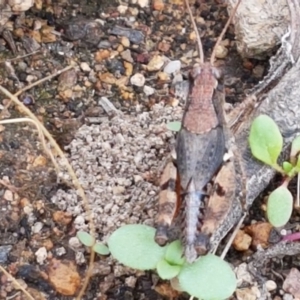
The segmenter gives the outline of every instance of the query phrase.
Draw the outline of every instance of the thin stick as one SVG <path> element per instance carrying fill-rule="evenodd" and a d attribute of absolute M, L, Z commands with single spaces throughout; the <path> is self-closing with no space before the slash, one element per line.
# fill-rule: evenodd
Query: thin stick
<path fill-rule="evenodd" d="M 0 265 L 0 270 L 9 278 L 10 278 L 14 285 L 20 289 L 26 296 L 29 300 L 35 300 L 24 288 L 24 287 L 20 285 L 18 281 L 9 273 Z"/>
<path fill-rule="evenodd" d="M 1 184 L 7 188 L 11 191 L 15 193 L 17 193 L 19 189 L 16 187 L 10 184 L 4 180 L 0 179 L 0 184 Z"/>
<path fill-rule="evenodd" d="M 37 123 L 41 129 L 44 135 L 48 140 L 50 144 L 56 151 L 60 157 L 62 159 L 67 170 L 72 179 L 74 185 L 78 191 L 83 201 L 83 204 L 89 220 L 90 232 L 92 236 L 95 236 L 95 226 L 93 221 L 92 214 L 90 209 L 89 204 L 83 189 L 79 182 L 79 181 L 72 167 L 65 156 L 63 152 L 59 146 L 53 138 L 49 132 L 39 120 L 23 103 L 19 101 L 17 97 L 12 94 L 6 89 L 0 85 L 0 91 L 5 95 L 11 99 L 14 103 L 22 109 L 22 111 Z M 93 263 L 95 254 L 92 247 L 91 252 L 89 266 L 82 288 L 79 295 L 83 295 L 86 288 L 89 282 L 89 280 L 92 275 Z M 76 298 L 80 300 L 79 296 Z"/>
<path fill-rule="evenodd" d="M 196 36 L 198 48 L 200 59 L 200 63 L 203 64 L 204 62 L 204 58 L 203 47 L 202 45 L 200 36 L 198 31 L 197 26 L 195 21 L 189 4 L 189 0 L 185 0 L 185 3 L 193 26 Z"/>
<path fill-rule="evenodd" d="M 41 51 L 42 50 L 37 50 L 35 51 L 34 51 L 30 53 L 20 56 L 18 56 L 14 58 L 3 61 L 0 61 L 0 63 L 3 63 L 7 61 L 11 62 L 16 60 L 25 58 L 35 54 Z"/>
<path fill-rule="evenodd" d="M 35 86 L 40 84 L 43 83 L 43 82 L 53 78 L 53 77 L 57 76 L 66 71 L 72 68 L 73 68 L 73 66 L 69 66 L 56 72 L 41 79 L 33 83 L 26 86 L 22 89 L 21 89 L 13 95 L 16 97 L 17 97 L 24 92 L 30 89 Z M 7 110 L 10 106 L 13 101 L 11 101 L 13 100 L 9 101 L 3 109 L 3 112 Z M 2 112 L 0 115 L 0 120 L 1 118 Z"/>
<path fill-rule="evenodd" d="M 228 28 L 234 16 L 241 1 L 242 0 L 238 0 L 237 4 L 236 5 L 232 11 L 228 20 L 226 24 L 218 38 L 215 45 L 213 50 L 212 53 L 210 61 L 211 65 L 215 64 L 214 63 L 216 50 L 218 45 L 219 45 L 224 36 L 224 35 Z"/>
<path fill-rule="evenodd" d="M 225 257 L 228 251 L 232 244 L 234 239 L 236 236 L 246 216 L 246 213 L 244 213 L 236 227 L 225 247 L 220 257 L 220 258 L 224 260 Z"/>

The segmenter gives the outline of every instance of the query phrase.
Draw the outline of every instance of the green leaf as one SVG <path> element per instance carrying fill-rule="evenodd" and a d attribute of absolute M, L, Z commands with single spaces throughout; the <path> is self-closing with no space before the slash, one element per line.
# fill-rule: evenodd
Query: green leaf
<path fill-rule="evenodd" d="M 107 246 L 100 242 L 96 242 L 93 247 L 93 250 L 97 253 L 101 255 L 109 255 L 110 253 L 109 248 Z"/>
<path fill-rule="evenodd" d="M 169 280 L 177 276 L 179 273 L 181 269 L 181 266 L 177 265 L 172 265 L 168 263 L 165 259 L 163 259 L 157 263 L 157 271 L 160 278 L 164 280 Z"/>
<path fill-rule="evenodd" d="M 95 240 L 94 237 L 93 237 L 88 233 L 83 231 L 79 231 L 78 233 L 77 231 L 77 237 L 83 245 L 88 246 L 86 247 L 91 247 L 95 244 Z"/>
<path fill-rule="evenodd" d="M 299 156 L 300 148 L 300 136 L 296 137 L 293 141 L 291 146 L 290 159 L 292 163 L 296 163 L 297 159 L 298 154 Z"/>
<path fill-rule="evenodd" d="M 283 139 L 278 127 L 274 121 L 270 117 L 266 115 L 259 115 L 253 122 L 250 129 L 250 133 L 249 140 L 251 151 L 254 157 L 271 166 L 276 165 L 278 157 L 282 149 Z"/>
<path fill-rule="evenodd" d="M 221 300 L 230 297 L 236 289 L 237 283 L 235 275 L 229 264 L 224 261 L 220 258 L 209 253 L 208 255 L 200 257 L 194 264 L 185 264 L 178 276 L 180 287 L 188 293 L 193 296 L 203 300 Z"/>
<path fill-rule="evenodd" d="M 143 225 L 132 224 L 121 227 L 114 232 L 112 234 L 108 240 L 108 245 L 110 250 L 113 257 L 123 264 L 129 267 L 140 270 L 146 270 L 155 269 L 159 261 L 164 257 L 165 251 L 165 247 L 161 247 L 155 243 L 154 238 L 155 233 L 155 229 L 149 226 Z"/>
<path fill-rule="evenodd" d="M 283 163 L 283 169 L 287 175 L 293 168 L 293 165 L 289 162 L 285 161 Z"/>
<path fill-rule="evenodd" d="M 284 186 L 280 186 L 269 195 L 267 206 L 267 216 L 270 223 L 275 227 L 280 227 L 285 225 L 289 220 L 291 216 L 293 208 L 293 199 L 292 195 L 289 190 L 285 187 Z"/>
<path fill-rule="evenodd" d="M 165 257 L 166 261 L 172 265 L 183 265 L 183 264 L 185 261 L 185 259 L 183 255 L 183 248 L 181 243 L 179 240 L 175 240 L 177 241 L 174 241 L 167 246 Z"/>
<path fill-rule="evenodd" d="M 177 132 L 180 131 L 181 127 L 181 122 L 177 121 L 172 121 L 174 122 L 170 122 L 166 124 L 166 125 L 169 130 Z"/>

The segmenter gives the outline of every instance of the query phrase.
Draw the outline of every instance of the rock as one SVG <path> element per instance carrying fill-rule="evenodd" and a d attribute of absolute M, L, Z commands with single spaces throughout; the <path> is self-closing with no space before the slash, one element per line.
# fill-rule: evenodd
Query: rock
<path fill-rule="evenodd" d="M 134 75 L 133 75 L 130 80 L 130 83 L 135 86 L 141 87 L 144 86 L 145 82 L 145 78 L 143 74 L 139 73 L 138 73 Z"/>
<path fill-rule="evenodd" d="M 131 76 L 133 71 L 133 64 L 129 62 L 125 61 L 124 62 L 125 72 L 126 76 Z"/>
<path fill-rule="evenodd" d="M 38 263 L 42 265 L 43 263 L 44 265 L 44 263 L 47 258 L 47 251 L 45 247 L 42 247 L 38 249 L 35 253 L 36 259 Z"/>
<path fill-rule="evenodd" d="M 83 62 L 80 64 L 80 67 L 83 72 L 87 72 L 87 73 L 91 71 L 91 69 L 89 65 L 87 64 L 89 63 Z"/>
<path fill-rule="evenodd" d="M 105 49 L 100 49 L 102 50 L 97 51 L 94 56 L 96 62 L 100 62 L 110 57 L 111 52 L 109 50 Z"/>
<path fill-rule="evenodd" d="M 165 58 L 162 56 L 158 55 L 154 55 L 147 65 L 146 67 L 148 71 L 156 71 L 160 70 L 163 66 L 165 62 Z"/>
<path fill-rule="evenodd" d="M 117 7 L 117 11 L 121 14 L 125 14 L 128 9 L 128 6 L 126 5 L 120 5 Z"/>
<path fill-rule="evenodd" d="M 53 259 L 50 263 L 48 268 L 49 282 L 52 284 L 56 291 L 63 295 L 68 296 L 74 296 L 80 286 L 80 277 L 73 262 L 69 261 L 62 261 Z"/>
<path fill-rule="evenodd" d="M 144 34 L 140 31 L 129 28 L 127 28 L 119 26 L 115 26 L 111 31 L 110 33 L 114 35 L 120 36 L 124 36 L 128 38 L 131 42 L 135 44 L 139 44 L 143 42 L 145 37 L 144 38 Z"/>
<path fill-rule="evenodd" d="M 163 72 L 158 72 L 157 75 L 158 79 L 164 81 L 166 81 L 170 79 L 169 75 L 167 73 Z"/>
<path fill-rule="evenodd" d="M 155 89 L 149 86 L 145 85 L 143 89 L 143 92 L 148 96 L 152 95 L 153 93 L 154 95 Z"/>
<path fill-rule="evenodd" d="M 9 190 L 6 190 L 4 193 L 3 198 L 8 201 L 13 201 L 14 197 L 13 192 Z"/>
<path fill-rule="evenodd" d="M 254 291 L 250 288 L 244 288 L 242 289 L 237 289 L 235 293 L 236 293 L 237 300 L 254 300 L 258 299 L 257 296 L 256 291 Z"/>
<path fill-rule="evenodd" d="M 68 89 L 71 89 L 76 85 L 77 81 L 77 74 L 75 69 L 71 69 L 69 70 L 68 70 L 59 75 L 58 80 L 58 84 L 57 89 L 60 93 L 60 91 L 64 91 Z"/>
<path fill-rule="evenodd" d="M 102 40 L 102 42 L 101 40 L 97 46 L 99 49 L 106 49 L 111 47 L 111 43 L 110 42 L 106 40 Z"/>
<path fill-rule="evenodd" d="M 12 247 L 11 245 L 2 245 L 4 246 L 0 246 L 0 263 L 5 264 L 7 263 L 8 256 L 10 251 L 11 251 Z"/>
<path fill-rule="evenodd" d="M 9 0 L 8 3 L 12 10 L 12 11 L 17 12 L 22 12 L 26 11 L 31 8 L 34 4 L 34 0 Z"/>
<path fill-rule="evenodd" d="M 39 166 L 41 167 L 46 165 L 47 163 L 47 158 L 44 156 L 42 155 L 38 155 L 40 156 L 36 157 L 33 163 L 34 168 L 35 167 L 39 167 Z"/>
<path fill-rule="evenodd" d="M 120 41 L 123 46 L 127 48 L 130 46 L 130 42 L 128 38 L 124 36 L 122 36 L 121 41 Z"/>
<path fill-rule="evenodd" d="M 256 246 L 260 245 L 264 248 L 266 248 L 269 244 L 269 238 L 272 227 L 272 225 L 270 223 L 266 222 L 260 222 L 247 226 L 246 226 L 244 230 L 247 233 L 252 237 L 252 246 L 254 247 L 258 247 Z"/>
<path fill-rule="evenodd" d="M 265 286 L 267 290 L 268 291 L 270 292 L 276 290 L 277 288 L 277 284 L 272 280 L 268 280 L 267 282 L 266 280 Z"/>
<path fill-rule="evenodd" d="M 119 111 L 116 108 L 110 100 L 109 102 L 109 99 L 105 97 L 101 97 L 99 101 L 99 105 L 103 108 L 106 113 L 107 114 L 109 115 L 118 114 Z"/>
<path fill-rule="evenodd" d="M 32 228 L 32 232 L 35 233 L 33 234 L 40 233 L 40 231 L 41 231 L 43 227 L 43 223 L 41 222 L 36 222 Z"/>
<path fill-rule="evenodd" d="M 255 76 L 257 78 L 261 79 L 263 77 L 265 68 L 263 68 L 265 67 L 261 65 L 257 65 L 257 66 L 253 68 L 252 72 L 253 76 Z"/>
<path fill-rule="evenodd" d="M 137 0 L 138 5 L 142 8 L 150 6 L 149 5 L 149 0 Z"/>
<path fill-rule="evenodd" d="M 296 268 L 292 268 L 286 278 L 283 284 L 283 290 L 291 294 L 296 298 L 300 298 L 300 271 Z"/>
<path fill-rule="evenodd" d="M 154 0 L 152 6 L 154 10 L 161 11 L 164 9 L 165 5 L 163 1 L 164 0 Z"/>
<path fill-rule="evenodd" d="M 219 44 L 216 48 L 216 50 L 215 54 L 216 58 L 222 59 L 226 57 L 228 53 L 228 49 L 224 46 L 220 44 L 220 46 Z"/>
<path fill-rule="evenodd" d="M 134 288 L 136 284 L 137 280 L 138 279 L 134 276 L 130 276 L 126 278 L 125 281 L 126 285 L 132 288 Z"/>
<path fill-rule="evenodd" d="M 66 254 L 66 249 L 64 247 L 60 247 L 55 250 L 57 256 L 61 256 L 65 254 Z"/>
<path fill-rule="evenodd" d="M 71 237 L 69 240 L 69 245 L 72 249 L 77 250 L 83 247 L 83 244 L 81 243 L 77 237 Z"/>
<path fill-rule="evenodd" d="M 168 74 L 172 74 L 179 71 L 181 68 L 181 62 L 178 60 L 174 61 L 171 61 L 165 66 L 163 71 Z"/>
<path fill-rule="evenodd" d="M 62 211 L 55 211 L 52 216 L 54 221 L 59 224 L 64 225 L 64 226 L 69 224 L 72 220 L 72 215 L 70 213 Z"/>
<path fill-rule="evenodd" d="M 283 295 L 282 300 L 298 300 L 298 298 L 295 299 L 293 296 L 294 295 L 288 294 L 287 293 Z"/>
<path fill-rule="evenodd" d="M 158 49 L 163 52 L 166 52 L 170 50 L 171 46 L 171 44 L 169 42 L 163 41 L 158 44 Z"/>
<path fill-rule="evenodd" d="M 131 51 L 128 49 L 124 51 L 120 54 L 123 59 L 128 62 L 133 63 L 133 59 L 131 55 Z"/>
<path fill-rule="evenodd" d="M 108 263 L 107 261 L 96 261 L 98 262 L 94 262 L 93 275 L 93 276 L 97 275 L 101 275 L 101 276 L 105 275 L 109 275 L 112 271 L 111 272 L 111 267 Z"/>
<path fill-rule="evenodd" d="M 237 43 L 237 48 L 239 52 L 243 57 L 254 58 L 262 58 L 277 45 L 281 43 L 281 38 L 287 31 L 287 27 L 290 26 L 290 13 L 286 0 L 270 1 L 252 0 L 250 1 L 242 1 L 238 9 L 234 18 Z M 236 2 L 235 0 L 229 0 L 228 8 L 231 10 L 235 6 Z"/>
<path fill-rule="evenodd" d="M 236 250 L 240 251 L 244 251 L 248 250 L 251 244 L 252 238 L 247 234 L 244 232 L 245 231 L 239 230 L 233 242 L 233 246 Z"/>
<path fill-rule="evenodd" d="M 246 263 L 243 263 L 239 265 L 235 270 L 236 275 L 237 279 L 237 286 L 239 287 L 244 285 L 245 284 L 253 285 L 253 278 L 249 271 Z"/>

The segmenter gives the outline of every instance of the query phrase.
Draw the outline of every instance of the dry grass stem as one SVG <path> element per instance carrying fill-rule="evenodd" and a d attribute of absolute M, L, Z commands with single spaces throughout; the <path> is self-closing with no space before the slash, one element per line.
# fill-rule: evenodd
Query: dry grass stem
<path fill-rule="evenodd" d="M 95 228 L 94 223 L 92 218 L 92 214 L 86 196 L 72 167 L 65 156 L 62 150 L 56 142 L 50 133 L 33 113 L 21 102 L 19 100 L 15 95 L 11 94 L 8 90 L 1 86 L 0 87 L 0 91 L 12 101 L 15 105 L 19 106 L 24 114 L 34 121 L 33 123 L 38 127 L 38 131 L 41 131 L 44 137 L 48 140 L 50 144 L 55 150 L 62 160 L 63 165 L 65 166 L 72 180 L 75 187 L 78 191 L 83 201 L 83 204 L 89 221 L 90 233 L 93 236 L 95 236 Z M 81 299 L 89 282 L 89 280 L 92 274 L 93 265 L 95 254 L 92 248 L 90 258 L 89 265 L 83 285 L 77 299 Z M 70 66 L 59 71 L 62 72 L 72 68 L 72 66 Z M 45 144 L 42 139 L 43 147 Z M 55 75 L 52 73 L 51 78 Z M 58 72 L 54 74 L 58 75 Z M 29 88 L 27 86 L 26 90 Z M 23 88 L 22 92 L 25 90 Z M 15 94 L 20 94 L 19 92 Z"/>
<path fill-rule="evenodd" d="M 10 274 L 0 265 L 0 271 L 1 271 L 9 278 L 10 278 L 14 285 L 19 289 L 26 295 L 27 299 L 31 300 L 35 300 L 25 289 L 24 287 L 20 285 L 16 279 Z"/>

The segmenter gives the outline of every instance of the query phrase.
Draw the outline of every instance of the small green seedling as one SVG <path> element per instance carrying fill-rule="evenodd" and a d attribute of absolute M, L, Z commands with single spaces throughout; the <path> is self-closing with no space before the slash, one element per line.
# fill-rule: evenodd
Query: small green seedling
<path fill-rule="evenodd" d="M 300 159 L 299 155 L 300 151 L 300 136 L 293 140 L 290 155 L 290 161 L 284 161 L 281 167 L 279 164 L 278 159 L 282 151 L 283 143 L 283 138 L 277 125 L 268 115 L 259 115 L 253 122 L 250 129 L 249 142 L 251 151 L 254 157 L 273 168 L 284 176 L 284 180 L 281 186 L 280 186 L 271 193 L 268 199 L 267 208 L 267 216 L 270 223 L 275 227 L 280 227 L 285 225 L 289 220 L 291 216 L 293 208 L 293 197 L 287 187 L 291 179 L 297 175 L 300 171 Z"/>
<path fill-rule="evenodd" d="M 92 248 L 94 252 L 95 252 L 101 255 L 109 255 L 110 253 L 110 252 L 107 246 L 100 242 L 96 242 L 94 237 L 92 236 L 88 233 L 83 231 L 79 231 L 77 234 L 77 238 L 79 239 L 81 243 L 87 247 Z"/>
<path fill-rule="evenodd" d="M 180 131 L 181 127 L 181 122 L 179 121 L 173 121 L 168 123 L 167 122 L 166 127 L 171 131 L 177 132 Z"/>
<path fill-rule="evenodd" d="M 237 284 L 235 275 L 228 263 L 216 256 L 211 254 L 199 258 L 193 264 L 189 264 L 184 260 L 182 246 L 179 240 L 173 242 L 166 246 L 162 247 L 158 246 L 154 241 L 155 229 L 145 225 L 136 225 L 132 224 L 121 227 L 114 232 L 112 234 L 108 240 L 108 245 L 112 255 L 116 259 L 121 263 L 129 267 L 140 270 L 156 270 L 160 278 L 169 280 L 177 278 L 179 282 L 180 289 L 191 295 L 203 300 L 208 300 L 213 299 L 220 300 L 228 298 L 234 293 Z"/>

